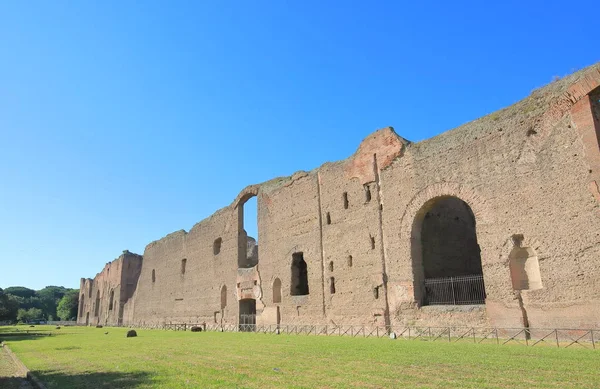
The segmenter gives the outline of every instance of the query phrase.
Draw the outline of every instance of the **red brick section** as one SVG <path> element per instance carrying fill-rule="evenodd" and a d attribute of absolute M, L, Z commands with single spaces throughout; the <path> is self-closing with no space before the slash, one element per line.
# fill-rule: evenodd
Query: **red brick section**
<path fill-rule="evenodd" d="M 573 103 L 577 102 L 596 88 L 600 86 L 600 68 L 592 68 L 577 82 L 569 87 L 566 95 Z"/>
<path fill-rule="evenodd" d="M 405 147 L 409 142 L 396 134 L 392 127 L 387 127 L 377 131 L 366 138 L 362 141 L 357 151 L 351 158 L 345 168 L 345 171 L 348 178 L 358 178 L 362 184 L 375 181 L 373 165 L 374 161 L 373 158 L 376 153 L 379 170 L 381 170 L 390 165 L 395 158 L 402 155 Z"/>
<path fill-rule="evenodd" d="M 598 189 L 598 183 L 600 180 L 600 128 L 596 125 L 598 124 L 593 115 L 592 101 L 589 95 L 585 95 L 571 108 L 571 117 L 574 124 L 582 139 L 587 160 L 590 167 L 590 182 L 589 186 L 592 193 L 600 202 L 600 193 Z"/>
<path fill-rule="evenodd" d="M 569 87 L 566 95 L 574 104 L 571 109 L 571 117 L 574 125 L 581 136 L 583 142 L 587 160 L 590 167 L 590 181 L 589 186 L 590 190 L 596 199 L 600 202 L 600 193 L 599 189 L 600 177 L 600 125 L 594 117 L 594 102 L 589 95 L 599 96 L 598 88 L 600 88 L 600 69 L 596 67 L 591 69 L 577 82 Z"/>

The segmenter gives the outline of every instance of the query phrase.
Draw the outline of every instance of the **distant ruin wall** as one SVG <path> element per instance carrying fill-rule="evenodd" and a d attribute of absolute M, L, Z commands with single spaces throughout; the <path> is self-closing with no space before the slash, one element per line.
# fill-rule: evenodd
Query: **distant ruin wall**
<path fill-rule="evenodd" d="M 255 322 L 268 324 L 447 325 L 492 325 L 510 327 L 598 327 L 600 320 L 600 283 L 595 281 L 600 255 L 600 192 L 600 149 L 598 140 L 600 111 L 600 67 L 596 65 L 535 91 L 522 102 L 425 141 L 411 144 L 387 127 L 368 136 L 350 158 L 245 188 L 233 202 L 187 231 L 178 231 L 146 246 L 134 292 L 123 286 L 123 279 L 112 273 L 131 274 L 125 286 L 138 276 L 124 269 L 121 257 L 92 280 L 82 278 L 80 323 L 104 323 L 115 323 L 119 315 L 105 309 L 111 291 L 126 295 L 122 318 L 123 324 L 156 325 L 172 322 L 235 324 L 250 316 Z M 481 276 L 485 287 L 485 304 L 434 306 L 437 292 L 430 286 L 431 279 L 464 275 Z M 258 250 L 250 249 L 243 225 L 244 203 L 252 196 L 258 197 Z M 465 284 L 463 295 L 471 293 L 475 284 Z M 97 293 L 100 301 L 99 315 L 95 315 Z"/>

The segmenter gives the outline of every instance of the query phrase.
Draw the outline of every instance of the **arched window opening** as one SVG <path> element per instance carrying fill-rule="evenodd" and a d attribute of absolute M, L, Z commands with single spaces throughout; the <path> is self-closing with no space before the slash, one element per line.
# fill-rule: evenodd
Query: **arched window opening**
<path fill-rule="evenodd" d="M 97 291 L 95 303 L 95 316 L 99 316 L 100 310 L 100 293 L 101 292 Z"/>
<path fill-rule="evenodd" d="M 109 298 L 109 311 L 111 311 L 113 310 L 114 296 L 114 290 L 111 290 Z"/>
<path fill-rule="evenodd" d="M 282 299 L 281 292 L 281 280 L 278 278 L 276 278 L 273 283 L 273 303 L 281 303 Z"/>
<path fill-rule="evenodd" d="M 227 289 L 226 285 L 223 285 L 221 289 L 220 297 L 221 303 L 221 310 L 225 309 L 227 305 Z"/>
<path fill-rule="evenodd" d="M 516 290 L 535 290 L 543 288 L 538 257 L 534 249 L 530 247 L 522 247 L 523 235 L 514 235 L 513 238 L 514 247 L 509 255 L 509 266 L 513 288 Z"/>
<path fill-rule="evenodd" d="M 304 259 L 302 252 L 298 252 L 293 254 L 292 258 L 291 275 L 291 289 L 290 294 L 293 296 L 308 295 L 309 293 L 308 277 L 307 264 Z"/>
<path fill-rule="evenodd" d="M 153 284 L 156 280 L 156 276 L 155 269 L 152 269 L 152 273 L 151 278 L 152 278 L 152 282 Z"/>
<path fill-rule="evenodd" d="M 413 224 L 412 241 L 413 270 L 415 277 L 415 296 L 422 305 L 452 305 L 485 304 L 485 292 L 480 251 L 477 241 L 475 216 L 468 204 L 458 198 L 450 196 L 443 196 L 428 201 L 417 214 Z"/>
<path fill-rule="evenodd" d="M 187 259 L 183 258 L 185 259 L 182 259 L 181 264 L 181 274 L 184 275 L 186 271 L 186 265 Z"/>
<path fill-rule="evenodd" d="M 258 202 L 255 194 L 246 193 L 240 200 L 238 204 L 238 268 L 248 268 L 256 266 L 259 260 L 258 253 Z"/>
<path fill-rule="evenodd" d="M 213 243 L 213 253 L 215 256 L 219 254 L 221 250 L 222 240 L 222 238 L 220 237 L 216 239 L 215 239 Z"/>
<path fill-rule="evenodd" d="M 85 296 L 83 292 L 80 297 L 79 306 L 79 316 L 83 316 L 84 304 L 84 302 Z"/>

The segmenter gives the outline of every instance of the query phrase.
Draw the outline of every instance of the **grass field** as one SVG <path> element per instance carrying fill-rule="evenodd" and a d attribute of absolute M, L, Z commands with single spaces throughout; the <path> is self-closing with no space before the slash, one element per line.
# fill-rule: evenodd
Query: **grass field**
<path fill-rule="evenodd" d="M 138 330 L 137 338 L 125 338 L 126 328 L 103 328 L 66 327 L 52 332 L 57 336 L 4 337 L 6 342 L 32 372 L 51 388 L 355 388 L 600 388 L 600 351 L 581 349 L 563 349 L 509 345 L 454 343 L 363 338 L 206 332 L 198 333 L 155 330 Z M 34 330 L 49 331 L 49 327 L 37 326 Z M 0 334 L 9 328 L 0 328 Z"/>

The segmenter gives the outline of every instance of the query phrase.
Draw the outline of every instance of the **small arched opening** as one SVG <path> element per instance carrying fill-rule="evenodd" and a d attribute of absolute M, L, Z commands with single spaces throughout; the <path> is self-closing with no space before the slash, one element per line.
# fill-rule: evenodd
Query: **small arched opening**
<path fill-rule="evenodd" d="M 279 278 L 275 278 L 274 282 L 273 283 L 273 300 L 272 298 L 273 303 L 278 304 L 276 303 L 281 303 L 282 299 L 281 292 L 281 281 Z"/>
<path fill-rule="evenodd" d="M 227 304 L 227 289 L 226 285 L 223 285 L 221 289 L 220 294 L 221 310 L 223 310 L 226 308 Z"/>
<path fill-rule="evenodd" d="M 417 214 L 413 222 L 411 241 L 411 250 L 413 267 L 415 298 L 420 305 L 448 305 L 485 304 L 485 291 L 480 250 L 477 240 L 475 217 L 469 205 L 459 198 L 452 196 L 441 196 L 430 200 L 424 204 Z"/>
<path fill-rule="evenodd" d="M 220 236 L 219 238 L 215 239 L 213 243 L 213 255 L 217 255 L 220 254 L 221 251 L 222 239 Z"/>
<path fill-rule="evenodd" d="M 514 246 L 509 255 L 509 266 L 513 288 L 515 290 L 535 290 L 543 288 L 539 264 L 539 260 L 536 251 L 531 247 L 522 247 L 523 235 L 514 235 L 512 239 Z"/>

